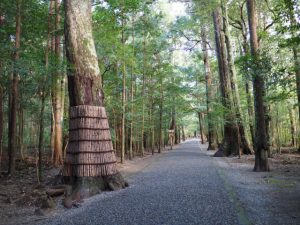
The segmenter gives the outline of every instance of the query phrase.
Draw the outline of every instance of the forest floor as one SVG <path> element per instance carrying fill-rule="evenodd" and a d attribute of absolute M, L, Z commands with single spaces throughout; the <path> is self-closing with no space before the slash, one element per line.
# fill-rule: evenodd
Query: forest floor
<path fill-rule="evenodd" d="M 119 164 L 119 171 L 130 181 L 129 193 L 131 188 L 138 188 L 140 180 L 139 174 L 147 173 L 155 168 L 155 172 L 159 178 L 155 177 L 155 180 L 160 179 L 165 175 L 157 173 L 167 170 L 161 166 L 165 166 L 172 156 L 172 164 L 175 155 L 179 164 L 172 170 L 176 172 L 176 168 L 187 169 L 181 165 L 186 161 L 188 163 L 199 157 L 199 162 L 204 166 L 207 162 L 215 170 L 219 180 L 214 182 L 221 182 L 218 192 L 225 192 L 229 201 L 233 203 L 233 209 L 236 213 L 238 220 L 237 224 L 300 224 L 300 155 L 286 152 L 283 154 L 276 154 L 270 160 L 272 171 L 267 173 L 258 173 L 252 172 L 254 161 L 254 156 L 242 156 L 241 160 L 237 157 L 221 158 L 214 158 L 210 157 L 215 151 L 206 151 L 206 145 L 200 145 L 195 140 L 186 142 L 196 144 L 198 149 L 190 153 L 186 143 L 175 147 L 180 149 L 173 151 L 165 151 L 161 154 L 156 154 L 153 156 L 148 152 L 144 158 L 136 158 L 131 161 L 126 161 L 124 165 Z M 91 204 L 95 204 L 95 202 L 99 196 L 93 197 L 76 206 L 81 209 L 64 209 L 61 203 L 62 197 L 55 198 L 53 209 L 43 210 L 38 209 L 45 204 L 53 204 L 49 201 L 43 202 L 45 195 L 41 190 L 47 189 L 47 185 L 60 170 L 53 168 L 48 165 L 45 170 L 45 180 L 43 185 L 37 185 L 35 163 L 20 164 L 17 171 L 17 175 L 13 178 L 8 178 L 4 176 L 0 176 L 0 224 L 27 224 L 44 223 L 45 218 L 58 218 L 62 215 L 66 215 L 71 212 L 76 214 L 77 210 L 84 210 L 90 208 Z M 177 185 L 185 187 L 188 178 L 195 179 L 192 172 L 187 174 L 192 177 L 185 177 L 181 184 L 173 184 L 174 180 L 170 180 L 172 186 Z M 102 195 L 111 198 L 119 192 L 110 192 Z M 162 183 L 162 187 L 158 187 L 157 193 L 160 188 L 170 188 Z M 204 171 L 211 171 L 207 167 L 203 167 Z M 206 174 L 205 177 L 198 177 L 201 179 L 209 179 Z M 147 180 L 143 180 L 143 185 L 147 185 Z M 152 190 L 152 194 L 157 195 L 156 190 Z M 217 201 L 222 201 L 226 202 L 226 199 L 217 199 Z M 60 224 L 61 222 L 56 221 L 51 224 Z M 137 222 L 132 224 L 141 224 L 141 220 Z M 212 198 L 216 197 L 220 194 L 216 193 Z M 150 177 L 148 182 L 152 182 L 149 186 L 153 183 Z M 216 188 L 214 183 L 212 189 Z M 200 169 L 195 166 L 195 170 Z M 126 188 L 125 192 L 121 191 L 125 196 Z M 163 224 L 173 224 L 169 222 Z M 180 200 L 185 202 L 187 199 Z M 199 149 L 199 145 L 201 149 L 201 153 Z M 135 194 L 139 194 L 137 190 Z M 206 207 L 206 211 L 210 209 Z M 224 212 L 219 212 L 220 215 Z"/>
<path fill-rule="evenodd" d="M 13 177 L 7 177 L 4 172 L 0 173 L 0 225 L 19 224 L 32 224 L 46 217 L 60 213 L 61 213 L 67 210 L 62 205 L 63 196 L 54 197 L 51 202 L 45 196 L 45 190 L 50 189 L 55 178 L 58 173 L 59 175 L 60 168 L 51 167 L 51 163 L 45 160 L 44 174 L 45 180 L 38 185 L 37 178 L 37 173 L 36 164 L 34 158 L 27 157 L 25 161 L 17 163 L 16 175 Z M 118 163 L 119 170 L 126 179 L 145 168 L 158 158 L 167 152 L 168 148 L 159 155 L 146 152 L 145 153 L 144 157 L 137 157 L 130 161 L 126 160 L 124 164 Z M 40 209 L 45 207 L 48 209 Z"/>

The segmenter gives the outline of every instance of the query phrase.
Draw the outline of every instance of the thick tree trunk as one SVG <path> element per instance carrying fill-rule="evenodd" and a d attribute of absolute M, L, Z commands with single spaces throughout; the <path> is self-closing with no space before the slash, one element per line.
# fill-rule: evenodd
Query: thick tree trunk
<path fill-rule="evenodd" d="M 85 197 L 99 193 L 100 190 L 108 189 L 113 190 L 123 188 L 127 185 L 120 173 L 117 171 L 116 158 L 113 149 L 110 131 L 105 108 L 104 107 L 104 96 L 101 84 L 101 79 L 95 47 L 92 34 L 91 11 L 91 0 L 65 0 L 65 30 L 66 52 L 68 63 L 68 82 L 70 106 L 70 110 L 69 143 L 63 173 L 65 177 L 65 181 L 72 184 L 74 188 L 73 193 L 75 197 Z"/>
<path fill-rule="evenodd" d="M 218 60 L 219 71 L 220 81 L 220 87 L 222 99 L 222 103 L 225 110 L 224 115 L 224 121 L 225 119 L 224 128 L 224 135 L 221 148 L 214 156 L 223 156 L 235 155 L 239 154 L 239 148 L 240 144 L 238 127 L 235 120 L 235 115 L 233 109 L 233 105 L 231 89 L 229 73 L 228 72 L 228 63 L 227 59 L 226 52 L 225 36 L 223 32 L 223 22 L 221 16 L 220 8 L 216 9 L 213 14 L 215 31 L 216 47 L 216 52 Z"/>
<path fill-rule="evenodd" d="M 16 146 L 17 124 L 17 114 L 18 104 L 19 78 L 20 80 L 19 75 L 15 65 L 13 74 L 11 90 L 11 99 L 9 111 L 8 137 L 8 143 L 9 161 L 8 174 L 13 175 L 15 171 L 15 162 Z M 20 47 L 21 24 L 21 0 L 17 0 L 16 3 L 16 26 L 15 47 L 15 51 L 13 55 L 14 64 L 15 63 L 17 63 L 19 59 L 20 55 L 19 51 Z"/>
<path fill-rule="evenodd" d="M 238 88 L 236 72 L 232 50 L 231 43 L 231 39 L 229 29 L 228 30 L 229 25 L 227 11 L 227 6 L 224 4 L 222 4 L 223 18 L 223 22 L 224 26 L 223 26 L 225 38 L 227 53 L 228 66 L 228 70 L 230 78 L 231 87 L 233 99 L 234 108 L 239 131 L 240 139 L 240 147 L 242 151 L 243 154 L 252 154 L 253 152 L 249 145 L 249 142 L 247 138 L 243 122 L 241 106 L 240 105 L 240 100 Z"/>
<path fill-rule="evenodd" d="M 263 77 L 260 71 L 256 71 L 255 75 L 253 78 L 254 100 L 255 112 L 255 145 L 254 143 L 255 151 L 255 162 L 254 171 L 269 171 L 269 167 L 267 153 L 267 140 L 265 118 L 265 109 L 264 105 L 265 89 L 264 91 L 265 86 Z M 247 0 L 247 7 L 250 35 L 251 51 L 252 57 L 257 60 L 259 52 L 258 53 L 259 48 L 257 32 L 257 20 L 256 11 L 255 0 Z"/>
<path fill-rule="evenodd" d="M 214 125 L 212 115 L 212 109 L 211 102 L 213 97 L 213 93 L 211 85 L 212 84 L 212 80 L 211 67 L 210 65 L 208 51 L 206 33 L 204 26 L 203 26 L 201 30 L 202 49 L 204 56 L 203 58 L 205 71 L 206 89 L 207 110 L 208 128 L 208 149 L 206 150 L 214 150 L 216 147 L 216 141 L 214 135 Z"/>

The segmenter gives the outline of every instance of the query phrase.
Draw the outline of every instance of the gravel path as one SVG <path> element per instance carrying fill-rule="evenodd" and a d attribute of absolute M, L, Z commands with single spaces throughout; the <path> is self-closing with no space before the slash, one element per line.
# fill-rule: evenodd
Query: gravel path
<path fill-rule="evenodd" d="M 118 225 L 131 225 L 135 224 L 140 225 L 161 225 L 159 224 L 182 225 L 200 224 L 209 225 L 221 225 L 248 224 L 247 219 L 243 217 L 243 213 L 236 209 L 234 204 L 230 202 L 234 200 L 225 188 L 224 180 L 220 175 L 212 158 L 200 151 L 200 147 L 197 140 L 192 140 L 180 145 L 177 149 L 165 154 L 142 171 L 134 175 L 129 178 L 130 187 L 120 191 L 104 193 L 89 200 L 79 209 L 73 209 L 59 216 L 44 221 L 40 224 L 80 224 L 85 225 L 89 224 Z"/>

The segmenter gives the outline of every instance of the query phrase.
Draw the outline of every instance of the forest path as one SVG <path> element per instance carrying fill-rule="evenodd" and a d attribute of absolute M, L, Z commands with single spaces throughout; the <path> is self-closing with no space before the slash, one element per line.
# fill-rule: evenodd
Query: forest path
<path fill-rule="evenodd" d="M 229 184 L 225 182 L 217 168 L 213 158 L 207 156 L 204 149 L 200 150 L 199 140 L 190 140 L 178 146 L 176 150 L 173 150 L 165 154 L 142 171 L 134 175 L 129 178 L 130 187 L 126 189 L 114 192 L 107 192 L 90 199 L 81 208 L 71 210 L 57 217 L 41 222 L 44 224 L 76 224 L 131 225 L 135 224 L 140 225 L 152 225 L 168 224 L 172 225 L 197 224 L 213 225 L 238 224 L 249 224 L 247 218 L 245 218 L 242 210 L 236 209 L 235 204 L 231 204 L 235 199 L 231 197 L 226 188 Z"/>

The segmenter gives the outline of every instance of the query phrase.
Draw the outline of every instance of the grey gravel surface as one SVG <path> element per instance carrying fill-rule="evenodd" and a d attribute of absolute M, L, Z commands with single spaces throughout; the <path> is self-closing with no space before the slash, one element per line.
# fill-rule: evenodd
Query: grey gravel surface
<path fill-rule="evenodd" d="M 116 192 L 107 192 L 89 199 L 81 208 L 76 209 L 72 209 L 58 216 L 41 221 L 40 224 L 80 224 L 85 225 L 92 224 L 115 225 L 188 225 L 196 224 L 211 225 L 219 225 L 249 224 L 248 221 L 240 207 L 231 203 L 236 200 L 225 187 L 231 186 L 224 179 L 217 168 L 213 158 L 206 155 L 204 151 L 201 151 L 197 140 L 188 141 L 181 145 L 177 149 L 164 154 L 156 161 L 142 171 L 134 175 L 129 178 L 130 187 Z"/>

